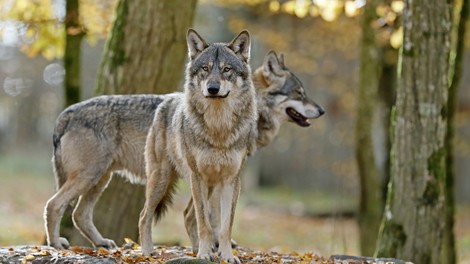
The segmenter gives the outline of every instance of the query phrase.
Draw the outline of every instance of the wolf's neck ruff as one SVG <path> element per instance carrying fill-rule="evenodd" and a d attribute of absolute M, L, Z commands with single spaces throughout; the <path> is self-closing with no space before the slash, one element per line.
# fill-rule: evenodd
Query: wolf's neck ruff
<path fill-rule="evenodd" d="M 237 91 L 233 91 L 227 98 L 217 98 L 219 99 L 208 98 L 198 95 L 199 91 L 195 89 L 187 88 L 185 94 L 188 110 L 184 112 L 187 117 L 187 122 L 198 128 L 192 132 L 198 135 L 196 136 L 211 144 L 212 146 L 220 148 L 230 148 L 237 144 L 237 142 L 247 136 L 240 133 L 245 131 L 250 124 L 249 122 L 243 122 L 243 120 L 255 120 L 257 115 L 255 101 L 255 92 L 253 87 L 251 81 L 247 81 L 248 87 L 243 88 L 235 87 Z M 233 100 L 233 97 L 237 97 L 237 100 Z"/>

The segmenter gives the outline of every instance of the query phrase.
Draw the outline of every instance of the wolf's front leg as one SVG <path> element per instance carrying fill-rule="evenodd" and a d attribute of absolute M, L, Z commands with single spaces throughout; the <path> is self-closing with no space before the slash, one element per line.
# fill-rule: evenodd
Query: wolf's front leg
<path fill-rule="evenodd" d="M 221 223 L 219 237 L 218 239 L 219 243 L 219 251 L 222 259 L 231 263 L 240 263 L 240 261 L 232 252 L 231 235 L 235 211 L 240 191 L 240 178 L 238 174 L 236 176 L 228 179 L 222 184 L 220 196 L 220 207 L 221 211 L 220 219 Z"/>
<path fill-rule="evenodd" d="M 192 195 L 196 217 L 198 232 L 199 241 L 199 245 L 197 257 L 209 260 L 211 260 L 212 249 L 213 243 L 212 233 L 208 210 L 209 208 L 208 194 L 209 190 L 207 185 L 199 174 L 193 173 L 190 178 Z"/>

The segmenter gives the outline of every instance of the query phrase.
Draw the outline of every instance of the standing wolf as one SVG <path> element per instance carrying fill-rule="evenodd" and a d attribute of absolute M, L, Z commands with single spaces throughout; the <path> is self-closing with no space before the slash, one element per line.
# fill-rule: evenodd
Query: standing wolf
<path fill-rule="evenodd" d="M 324 114 L 325 110 L 307 96 L 302 83 L 285 65 L 283 55 L 277 56 L 274 51 L 270 51 L 265 57 L 262 66 L 255 70 L 252 79 L 257 91 L 257 104 L 258 114 L 256 148 L 258 149 L 265 146 L 272 142 L 278 133 L 280 128 L 281 124 L 287 121 L 293 122 L 302 127 L 308 127 L 310 124 L 308 119 L 316 118 Z M 184 212 L 186 230 L 190 238 L 194 252 L 197 252 L 199 243 L 194 208 L 192 199 L 191 198 Z M 218 244 L 216 236 L 220 221 L 217 206 L 211 206 L 211 222 L 214 232 L 214 245 Z"/>
<path fill-rule="evenodd" d="M 257 113 L 255 91 L 251 78 L 251 72 L 249 64 L 250 52 L 250 37 L 248 31 L 243 31 L 228 44 L 222 43 L 208 44 L 193 30 L 189 30 L 187 36 L 189 54 L 184 95 L 178 95 L 162 102 L 155 114 L 155 118 L 148 134 L 145 152 L 146 170 L 147 174 L 146 201 L 140 217 L 139 228 L 143 254 L 149 255 L 153 250 L 151 231 L 153 217 L 160 204 L 171 197 L 177 179 L 176 174 L 189 179 L 197 224 L 199 240 L 198 258 L 212 259 L 213 233 L 209 218 L 209 197 L 220 207 L 220 228 L 217 239 L 219 243 L 218 253 L 223 260 L 234 263 L 239 263 L 238 258 L 233 255 L 231 248 L 231 232 L 234 214 L 240 190 L 240 171 L 247 154 L 255 147 Z"/>
<path fill-rule="evenodd" d="M 68 248 L 70 243 L 64 238 L 59 237 L 59 224 L 64 210 L 72 201 L 81 196 L 73 214 L 74 224 L 95 247 L 116 247 L 112 240 L 104 239 L 93 224 L 93 207 L 110 179 L 112 171 L 123 170 L 131 181 L 145 184 L 144 149 L 146 137 L 157 107 L 166 98 L 175 95 L 116 95 L 95 97 L 65 109 L 57 119 L 53 137 L 54 148 L 52 162 L 57 183 L 58 191 L 47 203 L 44 214 L 48 245 L 58 248 Z M 278 57 L 272 50 L 266 55 L 263 65 L 256 70 L 252 76 L 257 91 L 258 109 L 258 131 L 257 148 L 261 147 L 269 143 L 277 134 L 281 124 L 285 121 L 291 121 L 303 126 L 307 119 L 315 118 L 324 113 L 323 109 L 306 96 L 302 83 L 285 67 L 282 55 Z M 187 210 L 192 209 L 185 216 L 187 228 L 196 251 L 198 246 L 197 231 L 193 207 L 190 205 Z M 301 120 L 293 113 L 301 113 Z M 166 207 L 161 204 L 160 213 Z"/>

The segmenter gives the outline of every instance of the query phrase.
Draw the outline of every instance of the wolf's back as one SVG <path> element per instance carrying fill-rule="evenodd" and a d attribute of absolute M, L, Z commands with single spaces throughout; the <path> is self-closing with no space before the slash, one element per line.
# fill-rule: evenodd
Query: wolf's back
<path fill-rule="evenodd" d="M 122 138 L 132 141 L 133 131 L 139 131 L 138 134 L 146 134 L 153 119 L 154 113 L 159 104 L 164 100 L 165 96 L 161 95 L 111 95 L 95 97 L 70 106 L 63 111 L 57 119 L 53 134 L 53 155 L 52 162 L 58 190 L 64 184 L 67 179 L 67 172 L 64 166 L 62 156 L 67 154 L 62 153 L 63 136 L 74 130 L 74 137 L 80 137 L 80 131 L 92 131 L 95 136 L 99 138 L 101 143 L 99 147 L 110 153 L 115 153 Z M 73 138 L 78 141 L 83 140 L 88 140 L 85 138 Z M 123 154 L 123 159 L 127 156 Z M 90 167 L 95 164 L 89 164 Z"/>

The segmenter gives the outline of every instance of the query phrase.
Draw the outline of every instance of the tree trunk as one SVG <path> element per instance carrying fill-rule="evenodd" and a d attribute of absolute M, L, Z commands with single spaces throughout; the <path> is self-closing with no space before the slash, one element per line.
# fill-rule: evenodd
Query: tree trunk
<path fill-rule="evenodd" d="M 393 125 L 391 181 L 377 252 L 379 257 L 394 257 L 418 263 L 440 263 L 440 252 L 442 246 L 445 215 L 446 153 L 445 139 L 447 128 L 447 118 L 449 59 L 451 44 L 452 9 L 454 4 L 450 1 L 430 0 L 413 1 L 406 0 L 403 18 L 404 32 L 404 41 L 401 53 L 401 61 L 397 91 L 396 111 L 393 115 Z"/>
<path fill-rule="evenodd" d="M 381 190 L 377 165 L 374 155 L 374 148 L 372 140 L 372 132 L 373 116 L 378 98 L 378 89 L 381 72 L 381 51 L 375 39 L 376 35 L 376 31 L 372 24 L 377 19 L 376 10 L 378 4 L 381 0 L 372 0 L 366 4 L 363 16 L 360 79 L 358 103 L 356 126 L 356 158 L 359 171 L 361 191 L 360 196 L 359 221 L 360 235 L 360 245 L 362 255 L 372 255 L 375 249 L 378 231 L 380 224 L 382 207 Z"/>
<path fill-rule="evenodd" d="M 447 175 L 446 176 L 446 186 L 445 190 L 446 204 L 446 215 L 441 259 L 441 263 L 446 264 L 453 264 L 457 262 L 455 245 L 454 226 L 455 198 L 454 200 L 454 150 L 453 146 L 454 132 L 454 123 L 457 101 L 458 88 L 462 77 L 465 42 L 466 22 L 468 18 L 469 8 L 469 0 L 463 0 L 459 16 L 454 19 L 455 28 L 456 28 L 453 39 L 454 45 L 453 44 L 454 55 L 451 59 L 451 67 L 450 78 L 451 82 L 449 88 L 448 111 L 447 133 L 445 141 L 447 155 L 446 166 Z"/>
<path fill-rule="evenodd" d="M 380 115 L 378 118 L 383 131 L 383 147 L 384 151 L 382 159 L 383 159 L 383 163 L 379 170 L 379 174 L 381 179 L 381 186 L 382 212 L 386 202 L 388 186 L 390 179 L 390 163 L 391 145 L 390 138 L 391 116 L 392 109 L 395 103 L 396 97 L 396 82 L 397 74 L 396 76 L 398 56 L 398 51 L 389 45 L 382 47 L 382 55 L 384 55 L 382 59 L 382 72 L 380 81 L 378 95 L 379 93 L 379 111 Z M 383 54 L 389 54 L 386 56 Z"/>
<path fill-rule="evenodd" d="M 192 24 L 195 10 L 196 0 L 174 0 L 170 1 L 162 0 L 157 1 L 151 0 L 120 0 L 117 9 L 116 19 L 106 45 L 97 79 L 96 94 L 169 93 L 178 89 L 184 70 L 184 63 L 186 56 L 186 31 Z M 112 239 L 119 245 L 123 243 L 126 237 L 138 242 L 138 219 L 143 206 L 145 190 L 144 186 L 132 185 L 121 177 L 115 175 L 95 207 L 94 221 L 97 227 L 104 237 Z M 88 243 L 78 232 L 69 240 L 73 245 Z"/>
<path fill-rule="evenodd" d="M 79 0 L 67 0 L 66 3 L 65 30 L 65 38 L 66 38 L 63 62 L 65 70 L 64 87 L 65 94 L 64 95 L 64 108 L 65 108 L 80 101 L 81 87 L 81 42 L 84 36 L 79 18 Z M 80 233 L 75 230 L 72 219 L 72 214 L 73 208 L 69 206 L 64 213 L 61 223 L 61 232 L 66 238 L 70 238 L 76 233 Z M 44 238 L 44 244 L 47 242 Z"/>
<path fill-rule="evenodd" d="M 65 97 L 64 101 L 65 107 L 80 101 L 80 80 L 80 64 L 81 44 L 84 34 L 79 19 L 79 0 L 66 0 L 66 6 L 65 27 L 66 41 L 64 55 L 65 79 Z"/>
<path fill-rule="evenodd" d="M 176 91 L 181 82 L 186 54 L 186 31 L 192 24 L 195 10 L 196 0 L 184 1 L 186 0 L 168 1 L 135 0 L 131 1 L 120 1 L 116 20 L 105 50 L 103 57 L 96 88 L 96 94 L 166 93 Z"/>

